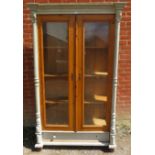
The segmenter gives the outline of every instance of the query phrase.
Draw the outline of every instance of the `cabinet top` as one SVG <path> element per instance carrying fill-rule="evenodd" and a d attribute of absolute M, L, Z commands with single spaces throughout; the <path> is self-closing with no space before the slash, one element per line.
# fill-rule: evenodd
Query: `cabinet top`
<path fill-rule="evenodd" d="M 118 11 L 121 11 L 125 5 L 126 4 L 128 4 L 125 2 L 97 2 L 93 3 L 28 3 L 28 5 L 32 13 L 41 14 L 114 14 Z"/>

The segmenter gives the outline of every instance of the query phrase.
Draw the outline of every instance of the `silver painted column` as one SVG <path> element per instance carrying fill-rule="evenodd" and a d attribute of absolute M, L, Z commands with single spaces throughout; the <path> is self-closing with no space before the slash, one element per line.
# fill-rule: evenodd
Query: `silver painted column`
<path fill-rule="evenodd" d="M 121 10 L 118 8 L 116 8 L 116 12 L 115 27 L 115 43 L 114 60 L 114 64 L 113 69 L 114 67 L 113 76 L 113 81 L 112 88 L 113 86 L 112 90 L 113 88 L 112 97 L 112 102 L 111 117 L 111 121 L 110 138 L 110 143 L 109 148 L 112 149 L 116 148 L 116 138 L 115 140 L 116 132 L 116 107 L 117 93 L 118 77 L 118 64 L 119 52 L 119 48 L 120 32 L 120 24 L 121 14 Z"/>
<path fill-rule="evenodd" d="M 39 72 L 38 51 L 38 34 L 37 21 L 37 17 L 36 13 L 32 13 L 32 17 L 33 29 L 33 42 L 34 58 L 34 75 L 35 91 L 35 98 L 36 114 L 36 141 L 35 148 L 41 148 L 43 147 L 42 138 L 41 125 L 40 108 L 40 95 L 39 82 L 40 84 L 39 79 Z"/>

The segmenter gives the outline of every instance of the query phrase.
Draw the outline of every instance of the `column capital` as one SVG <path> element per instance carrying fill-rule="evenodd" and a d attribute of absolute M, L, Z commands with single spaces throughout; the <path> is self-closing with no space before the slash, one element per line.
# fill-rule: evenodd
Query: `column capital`
<path fill-rule="evenodd" d="M 120 9 L 116 9 L 116 19 L 115 17 L 116 23 L 120 23 L 122 16 L 122 11 Z"/>
<path fill-rule="evenodd" d="M 37 17 L 36 13 L 31 13 L 31 17 L 32 23 L 37 23 Z"/>

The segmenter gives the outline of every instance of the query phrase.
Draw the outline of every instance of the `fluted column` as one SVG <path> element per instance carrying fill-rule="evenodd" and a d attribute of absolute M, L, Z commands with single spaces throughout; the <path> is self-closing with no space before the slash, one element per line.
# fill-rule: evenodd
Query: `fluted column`
<path fill-rule="evenodd" d="M 43 147 L 42 140 L 41 124 L 40 107 L 40 91 L 39 87 L 40 83 L 39 78 L 39 70 L 38 53 L 38 34 L 37 21 L 37 17 L 36 13 L 32 13 L 32 17 L 33 29 L 33 42 L 34 58 L 34 76 L 35 92 L 35 102 L 36 118 L 36 143 L 35 148 L 41 148 Z"/>
<path fill-rule="evenodd" d="M 116 132 L 116 107 L 117 93 L 118 77 L 118 63 L 119 53 L 119 49 L 120 33 L 120 26 L 121 14 L 121 10 L 116 8 L 116 12 L 115 25 L 115 43 L 114 60 L 114 64 L 113 69 L 114 67 L 113 76 L 113 82 L 112 86 L 113 84 L 112 100 L 111 117 L 111 121 L 110 138 L 110 143 L 109 147 L 110 149 L 114 149 L 116 146 L 116 138 L 115 140 Z"/>

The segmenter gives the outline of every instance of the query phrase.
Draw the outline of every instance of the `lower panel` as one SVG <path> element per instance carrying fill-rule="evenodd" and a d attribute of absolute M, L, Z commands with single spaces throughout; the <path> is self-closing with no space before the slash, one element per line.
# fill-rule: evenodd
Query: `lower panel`
<path fill-rule="evenodd" d="M 109 143 L 108 142 L 104 142 L 94 141 L 95 142 L 87 141 L 83 141 L 85 142 L 81 141 L 80 142 L 74 141 L 69 141 L 71 142 L 67 141 L 69 142 L 63 141 L 59 142 L 55 141 L 51 142 L 43 142 L 43 145 L 46 146 L 109 146 Z"/>
<path fill-rule="evenodd" d="M 44 131 L 42 132 L 43 138 L 43 145 L 59 146 L 108 146 L 109 144 L 109 132 L 103 132 L 99 133 L 91 132 L 58 132 Z"/>

